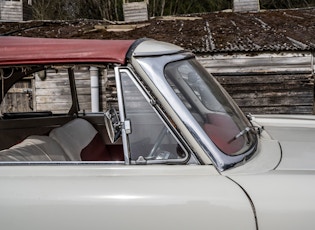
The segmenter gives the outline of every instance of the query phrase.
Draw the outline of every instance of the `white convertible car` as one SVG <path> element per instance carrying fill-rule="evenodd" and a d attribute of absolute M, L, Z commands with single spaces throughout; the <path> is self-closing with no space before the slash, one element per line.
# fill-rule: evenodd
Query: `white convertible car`
<path fill-rule="evenodd" d="M 56 113 L 52 111 L 14 112 L 2 111 L 0 121 L 0 228 L 5 230 L 30 229 L 75 229 L 144 229 L 199 229 L 281 230 L 315 229 L 315 118 L 311 116 L 261 116 L 244 115 L 228 94 L 196 60 L 193 54 L 175 45 L 148 39 L 132 41 L 78 40 L 7 37 L 0 37 L 0 54 L 1 102 L 16 83 L 38 73 L 45 83 L 45 73 L 54 72 L 57 80 L 60 69 L 66 70 L 67 75 L 62 84 L 70 86 L 72 103 L 67 113 Z M 94 113 L 81 110 L 75 83 L 81 80 L 74 73 L 76 69 L 90 66 L 105 68 L 114 67 L 117 92 L 117 104 L 106 111 Z M 52 100 L 45 105 L 54 105 Z"/>

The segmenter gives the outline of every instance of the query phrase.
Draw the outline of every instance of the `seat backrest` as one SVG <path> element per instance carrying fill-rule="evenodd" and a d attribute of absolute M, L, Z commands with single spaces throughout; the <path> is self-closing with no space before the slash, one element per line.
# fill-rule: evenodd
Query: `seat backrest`
<path fill-rule="evenodd" d="M 101 136 L 93 126 L 87 121 L 81 118 L 77 118 L 62 126 L 54 129 L 50 132 L 49 136 L 58 142 L 64 150 L 67 156 L 73 161 L 89 160 L 91 161 L 106 160 L 110 160 L 110 156 L 108 152 L 105 144 Z"/>
<path fill-rule="evenodd" d="M 68 160 L 64 151 L 61 147 L 56 141 L 51 138 L 47 136 L 40 136 L 34 135 L 28 137 L 22 142 L 11 147 L 11 148 L 0 151 L 0 161 L 63 161 Z"/>

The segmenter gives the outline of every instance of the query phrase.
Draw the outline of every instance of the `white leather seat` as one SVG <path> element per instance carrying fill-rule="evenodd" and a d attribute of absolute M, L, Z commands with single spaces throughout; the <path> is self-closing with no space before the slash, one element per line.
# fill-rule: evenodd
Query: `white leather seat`
<path fill-rule="evenodd" d="M 0 161 L 28 161 L 32 162 L 37 161 L 82 161 L 80 160 L 89 161 L 109 161 L 113 160 L 101 136 L 93 126 L 88 121 L 78 118 L 67 123 L 60 127 L 53 129 L 49 134 L 49 136 L 30 136 L 20 143 L 11 147 L 12 148 L 0 151 Z"/>
<path fill-rule="evenodd" d="M 71 161 L 81 161 L 81 154 L 82 150 L 90 144 L 98 132 L 89 122 L 85 120 L 80 118 L 76 118 L 62 126 L 54 129 L 50 132 L 49 136 L 59 143 Z"/>
<path fill-rule="evenodd" d="M 0 151 L 0 161 L 57 161 L 63 161 L 67 160 L 66 154 L 59 144 L 51 138 L 47 136 L 38 136 L 34 135 L 30 136 L 20 143 L 13 146 L 11 148 Z"/>

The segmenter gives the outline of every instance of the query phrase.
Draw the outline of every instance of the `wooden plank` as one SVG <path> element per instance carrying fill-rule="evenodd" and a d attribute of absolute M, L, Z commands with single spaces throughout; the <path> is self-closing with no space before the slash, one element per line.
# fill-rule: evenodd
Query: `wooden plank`
<path fill-rule="evenodd" d="M 11 94 L 26 94 L 28 90 L 32 90 L 31 89 L 25 88 L 12 88 L 6 93 Z"/>
<path fill-rule="evenodd" d="M 58 69 L 58 73 L 54 70 L 47 70 L 45 79 L 43 82 L 37 75 L 36 80 L 36 95 L 37 109 L 42 110 L 46 110 L 46 109 L 59 113 L 67 113 L 71 105 L 70 87 L 69 82 L 67 69 Z M 91 112 L 91 91 L 90 84 L 91 84 L 89 68 L 87 66 L 79 69 L 75 69 L 74 72 L 78 96 L 81 111 L 84 110 L 87 112 Z M 113 70 L 109 71 L 105 69 L 99 69 L 101 74 L 99 81 L 100 85 L 99 90 L 100 94 L 99 98 L 100 102 L 100 108 L 101 110 L 105 109 L 107 104 L 106 99 L 105 85 L 107 84 L 106 76 L 109 72 L 113 77 Z M 45 104 L 54 104 L 51 109 Z M 54 105 L 61 105 L 59 107 Z"/>
<path fill-rule="evenodd" d="M 71 101 L 71 95 L 58 95 L 57 97 L 55 96 L 47 95 L 45 96 L 36 96 L 36 99 L 37 103 L 66 103 L 70 101 Z M 84 95 L 79 94 L 77 99 L 83 103 L 87 102 L 86 101 L 90 102 L 91 100 L 91 96 L 90 94 Z M 103 96 L 99 97 L 102 99 L 106 99 L 106 97 L 105 96 L 101 97 Z"/>
<path fill-rule="evenodd" d="M 47 91 L 47 89 L 36 89 L 36 95 L 39 96 L 52 95 L 50 96 L 66 95 L 70 95 L 71 93 L 69 89 L 65 88 L 58 88 L 53 90 Z M 80 95 L 90 95 L 91 93 L 91 89 L 89 88 L 77 88 L 77 93 Z M 100 94 L 104 94 L 101 91 L 101 87 L 100 90 Z"/>
<path fill-rule="evenodd" d="M 259 84 L 269 83 L 267 84 L 286 83 L 288 84 L 293 83 L 300 82 L 304 83 L 303 86 L 307 85 L 313 85 L 314 83 L 314 79 L 312 75 L 313 74 L 265 74 L 257 75 L 259 74 L 251 75 L 239 75 L 241 76 L 235 75 L 220 75 L 214 74 L 215 77 L 220 83 L 225 84 L 244 84 L 248 83 Z"/>
<path fill-rule="evenodd" d="M 4 9 L 1 11 L 1 15 L 4 16 L 8 17 L 12 16 L 13 17 L 20 16 L 22 14 L 22 10 L 14 9 L 15 8 L 11 9 Z"/>
<path fill-rule="evenodd" d="M 46 104 L 48 103 L 40 104 L 40 102 L 37 106 L 37 110 L 35 111 L 52 111 L 54 113 L 64 113 L 68 112 L 71 106 L 71 103 L 66 103 L 50 104 Z"/>
<path fill-rule="evenodd" d="M 233 94 L 241 92 L 245 93 L 254 92 L 272 92 L 276 93 L 278 91 L 285 91 L 287 94 L 290 93 L 297 91 L 305 91 L 303 92 L 313 91 L 313 87 L 308 87 L 303 89 L 302 88 L 295 85 L 286 85 L 285 87 L 280 84 L 278 85 L 260 84 L 255 85 L 251 84 L 237 85 L 230 85 L 222 84 L 223 87 L 231 94 Z"/>
<path fill-rule="evenodd" d="M 47 91 L 47 89 L 40 88 L 36 88 L 36 96 L 42 96 L 49 95 L 53 96 L 64 95 L 70 95 L 71 93 L 69 88 L 58 88 L 53 90 Z"/>
<path fill-rule="evenodd" d="M 57 96 L 36 96 L 36 100 L 37 104 L 46 103 L 50 104 L 51 103 L 64 103 L 71 102 L 71 95 L 58 95 L 60 96 L 55 97 Z"/>
<path fill-rule="evenodd" d="M 3 6 L 3 0 L 2 2 L 2 6 L 1 4 L 0 9 L 4 11 L 6 10 L 10 11 L 15 10 L 22 11 L 22 6 L 21 4 L 13 5 L 8 5 L 4 4 Z"/>
<path fill-rule="evenodd" d="M 11 16 L 2 15 L 1 18 L 1 20 L 6 21 L 22 21 L 22 19 L 21 15 L 15 16 L 13 16 L 9 15 Z"/>
<path fill-rule="evenodd" d="M 235 98 L 236 103 L 240 106 L 242 107 L 246 107 L 253 106 L 253 107 L 257 106 L 262 107 L 275 106 L 312 106 L 313 104 L 313 99 L 308 97 L 303 97 L 297 98 L 293 96 L 287 97 L 280 97 L 275 96 L 267 98 L 262 97 L 258 98 L 250 98 L 248 97 L 240 99 Z"/>
<path fill-rule="evenodd" d="M 285 73 L 293 73 L 302 72 L 300 73 L 312 72 L 312 67 L 310 63 L 312 62 L 312 54 L 309 52 L 299 54 L 290 53 L 270 54 L 264 54 L 253 56 L 248 56 L 244 54 L 232 55 L 228 55 L 202 56 L 197 56 L 198 61 L 211 73 L 256 73 L 266 73 L 270 72 Z"/>
<path fill-rule="evenodd" d="M 265 113 L 277 112 L 275 113 L 298 113 L 302 114 L 306 113 L 311 114 L 314 100 L 314 72 L 313 55 L 308 51 L 303 53 L 280 53 L 278 54 L 268 53 L 251 56 L 247 54 L 235 54 L 231 55 L 225 54 L 210 56 L 197 56 L 198 60 L 207 68 L 208 72 L 212 73 L 218 81 L 229 93 L 236 101 L 243 111 L 254 112 L 250 110 L 261 111 Z"/>
<path fill-rule="evenodd" d="M 236 12 L 256 11 L 259 11 L 260 7 L 259 2 L 259 0 L 234 0 L 233 3 L 233 11 Z"/>
<path fill-rule="evenodd" d="M 226 82 L 221 82 L 221 84 L 229 93 L 233 95 L 242 92 L 242 93 L 259 92 L 272 92 L 276 94 L 278 92 L 285 92 L 288 94 L 294 94 L 294 92 L 306 92 L 313 93 L 314 83 L 312 82 L 307 82 L 301 81 L 295 80 L 297 81 L 291 81 L 285 82 L 285 81 L 277 83 L 271 83 L 267 81 L 264 83 L 256 83 L 251 81 L 242 83 L 236 82 L 234 82 L 230 84 Z M 240 79 L 243 77 L 239 77 Z"/>
<path fill-rule="evenodd" d="M 14 84 L 6 95 L 2 104 L 1 105 L 1 112 L 26 112 L 31 111 L 32 105 L 33 107 L 31 95 L 30 93 L 32 88 L 31 79 L 26 79 L 28 80 L 23 80 Z"/>
<path fill-rule="evenodd" d="M 247 93 L 248 92 L 242 92 L 233 94 L 233 98 L 235 99 L 239 99 L 241 100 L 245 98 L 259 99 L 262 98 L 281 97 L 294 97 L 299 98 L 301 97 L 308 98 L 312 99 L 313 95 L 313 93 L 312 91 L 306 92 L 305 91 L 290 93 L 289 95 L 287 91 L 278 92 L 280 91 L 275 92 L 271 91 L 272 92 L 260 91 L 262 92 L 255 91 Z"/>
<path fill-rule="evenodd" d="M 57 80 L 45 81 L 40 81 L 42 82 L 36 81 L 35 85 L 36 87 L 37 88 L 54 89 L 60 87 L 70 87 L 69 80 L 64 79 L 66 80 L 61 79 L 59 82 L 57 78 Z M 88 80 L 75 80 L 77 88 L 84 87 L 90 87 L 90 81 Z"/>
<path fill-rule="evenodd" d="M 305 57 L 269 57 L 271 58 L 258 57 L 254 58 L 242 57 L 230 59 L 227 58 L 223 59 L 212 59 L 208 58 L 198 59 L 206 68 L 215 67 L 227 67 L 232 66 L 241 67 L 239 66 L 246 67 L 256 67 L 265 66 L 269 67 L 278 66 L 295 66 L 293 67 L 302 66 L 308 66 L 311 61 L 311 56 L 307 56 Z"/>
<path fill-rule="evenodd" d="M 314 101 L 314 76 L 309 74 L 266 74 L 264 75 L 238 75 L 234 76 L 230 75 L 226 76 L 215 76 L 220 83 L 225 88 L 240 107 L 244 111 L 250 112 L 252 106 L 256 112 L 260 107 L 260 111 L 268 113 L 272 111 L 277 111 L 277 113 L 287 113 L 288 108 L 292 108 L 292 112 L 302 114 L 307 113 L 311 114 Z M 264 109 L 264 107 L 277 107 L 277 110 L 271 109 L 273 110 Z"/>
<path fill-rule="evenodd" d="M 1 111 L 4 112 L 26 112 L 31 111 L 29 97 L 25 94 L 7 94 L 4 100 L 4 104 L 3 102 L 1 106 Z"/>
<path fill-rule="evenodd" d="M 147 3 L 145 2 L 133 2 L 131 3 L 125 3 L 123 4 L 124 20 L 128 22 L 143 21 L 144 21 L 148 20 L 148 16 Z"/>
<path fill-rule="evenodd" d="M 53 113 L 67 113 L 69 110 L 71 106 L 71 103 L 62 103 L 54 104 L 50 105 L 46 103 L 42 103 L 44 104 L 39 104 L 38 111 L 53 111 Z M 90 102 L 87 102 L 80 104 L 81 111 L 85 110 L 85 112 L 91 112 L 91 104 Z M 84 109 L 84 108 L 88 108 L 89 109 Z"/>
<path fill-rule="evenodd" d="M 56 81 L 65 80 L 65 81 L 69 79 L 68 76 L 67 70 L 62 70 L 57 73 L 53 71 L 47 71 L 46 78 L 44 81 Z M 74 73 L 75 77 L 75 80 L 90 80 L 90 75 L 89 71 L 79 71 L 81 72 L 76 72 Z M 106 81 L 105 76 L 100 76 L 100 80 L 101 82 L 105 82 Z M 39 77 L 37 75 L 36 79 L 37 81 L 41 81 Z"/>
<path fill-rule="evenodd" d="M 0 20 L 13 21 L 22 21 L 23 19 L 22 2 L 20 1 L 1 1 L 0 8 L 0 16 L 1 16 Z"/>
<path fill-rule="evenodd" d="M 123 4 L 123 8 L 126 10 L 131 10 L 146 9 L 147 7 L 147 3 L 145 2 L 129 2 L 131 3 L 127 3 Z"/>
<path fill-rule="evenodd" d="M 280 106 L 282 107 L 277 106 L 277 107 L 272 106 L 266 107 L 268 106 L 262 107 L 256 107 L 250 106 L 252 107 L 243 107 L 241 108 L 244 113 L 259 114 L 311 114 L 312 112 L 312 107 L 310 106 L 301 106 L 297 107 L 293 106 Z"/>

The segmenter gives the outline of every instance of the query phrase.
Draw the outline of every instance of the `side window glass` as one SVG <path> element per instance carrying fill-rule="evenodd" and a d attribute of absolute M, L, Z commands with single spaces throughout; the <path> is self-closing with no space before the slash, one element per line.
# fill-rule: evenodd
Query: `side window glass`
<path fill-rule="evenodd" d="M 1 104 L 0 110 L 2 115 L 14 118 L 30 116 L 42 116 L 56 114 L 66 114 L 69 110 L 71 106 L 71 93 L 69 83 L 67 70 L 50 68 L 44 69 L 27 75 L 15 83 L 9 90 L 5 96 Z M 11 75 L 22 75 L 24 70 L 23 68 L 2 69 L 3 77 L 5 80 L 10 78 Z M 28 115 L 27 113 L 33 113 Z"/>
<path fill-rule="evenodd" d="M 66 114 L 69 110 L 72 104 L 71 93 L 68 74 L 67 69 L 59 68 L 57 69 L 51 68 L 34 74 L 35 78 L 34 97 L 35 111 L 50 111 L 54 114 Z"/>
<path fill-rule="evenodd" d="M 166 126 L 139 89 L 137 87 L 127 74 L 121 74 L 121 80 L 125 117 L 125 119 L 130 121 L 131 127 L 131 132 L 127 138 L 129 146 L 130 156 L 132 162 L 141 163 L 141 161 L 157 161 L 170 162 L 175 161 L 179 162 L 187 157 L 187 153 L 183 149 L 171 132 Z"/>
<path fill-rule="evenodd" d="M 56 69 L 44 69 L 43 69 L 25 76 L 13 85 L 6 94 L 1 104 L 0 110 L 2 115 L 14 118 L 18 118 L 17 116 L 25 117 L 29 113 L 34 113 L 28 116 L 37 116 L 35 114 L 42 116 L 54 114 L 64 114 L 68 112 L 71 106 L 71 93 L 69 84 L 67 84 L 68 80 L 68 75 L 66 71 L 56 71 Z M 2 69 L 4 79 L 8 78 L 12 75 L 22 75 L 24 70 L 23 68 Z"/>
<path fill-rule="evenodd" d="M 78 101 L 80 106 L 80 112 L 93 113 L 99 113 L 106 110 L 107 106 L 106 97 L 106 76 L 108 76 L 107 70 L 103 67 L 85 66 L 77 66 L 74 70 L 75 81 L 76 85 L 76 89 L 78 97 Z"/>
<path fill-rule="evenodd" d="M 48 112 L 52 114 L 67 114 L 71 108 L 73 102 L 69 78 L 69 68 L 73 71 L 73 75 L 75 79 L 76 92 L 81 113 L 87 112 L 86 113 L 103 111 L 106 107 L 105 91 L 104 87 L 105 85 L 104 68 L 98 68 L 86 65 L 73 65 L 69 66 L 60 66 L 42 67 L 42 70 L 36 71 L 32 71 L 32 67 L 28 67 L 31 73 L 21 79 L 12 86 L 5 96 L 0 107 L 0 114 L 11 115 L 14 113 L 30 113 Z M 17 67 L 15 68 L 6 68 L 0 69 L 0 79 L 3 75 L 4 80 L 8 79 L 13 75 L 22 75 L 26 70 Z"/>
<path fill-rule="evenodd" d="M 33 98 L 34 80 L 34 76 L 28 76 L 15 83 L 10 89 L 5 96 L 1 104 L 0 111 L 1 116 L 3 114 L 19 112 L 30 112 L 35 110 L 34 106 L 35 98 Z"/>

